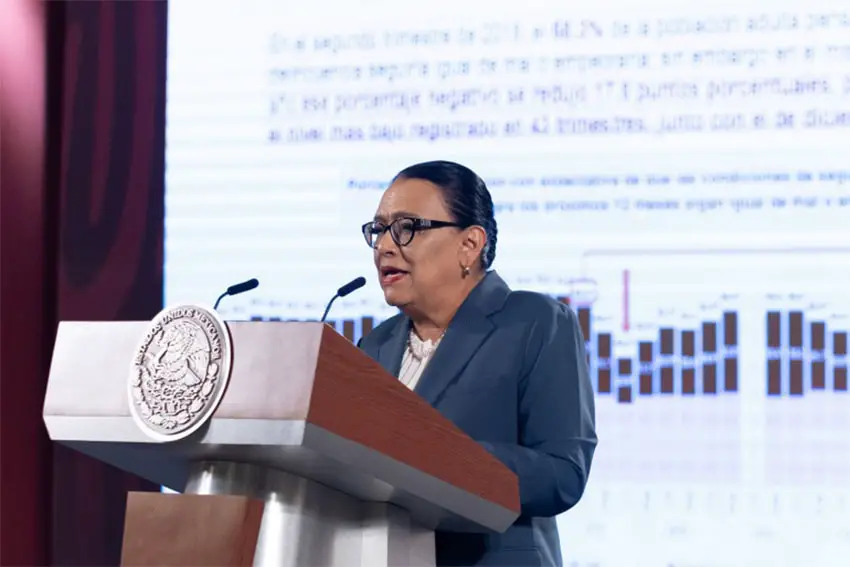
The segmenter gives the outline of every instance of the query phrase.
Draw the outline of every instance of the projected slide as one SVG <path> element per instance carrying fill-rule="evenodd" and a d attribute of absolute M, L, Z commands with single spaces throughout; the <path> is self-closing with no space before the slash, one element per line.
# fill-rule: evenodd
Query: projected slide
<path fill-rule="evenodd" d="M 230 283 L 257 276 L 261 288 L 223 301 L 220 312 L 229 319 L 280 320 L 318 319 L 335 288 L 361 274 L 371 280 L 365 289 L 336 302 L 330 316 L 339 332 L 355 341 L 395 312 L 384 304 L 359 226 L 370 219 L 391 176 L 418 160 L 451 159 L 468 165 L 484 177 L 493 193 L 500 230 L 495 268 L 514 287 L 541 291 L 571 305 L 580 319 L 598 404 L 599 449 L 584 500 L 559 520 L 565 560 L 574 567 L 845 567 L 850 556 L 850 402 L 847 343 L 850 319 L 850 5 L 835 1 L 746 0 L 712 3 L 666 0 L 632 3 L 619 0 L 564 4 L 540 0 L 394 3 L 383 0 L 319 0 L 300 6 L 266 0 L 240 3 L 169 2 L 166 150 L 165 302 L 213 301 Z"/>

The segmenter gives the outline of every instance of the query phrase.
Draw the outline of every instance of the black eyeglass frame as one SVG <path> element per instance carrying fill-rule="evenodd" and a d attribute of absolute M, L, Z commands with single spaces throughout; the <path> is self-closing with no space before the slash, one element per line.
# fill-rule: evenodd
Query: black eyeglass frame
<path fill-rule="evenodd" d="M 377 231 L 374 226 L 382 224 L 376 221 L 370 221 L 362 225 L 361 230 L 367 245 L 374 249 L 380 236 L 388 232 L 395 243 L 400 247 L 408 246 L 411 243 L 417 232 L 434 229 L 451 227 L 456 228 L 466 228 L 457 222 L 427 219 L 412 217 L 398 217 L 387 224 Z M 402 221 L 408 221 L 412 223 L 410 231 L 410 238 L 405 242 L 401 242 L 391 227 Z"/>

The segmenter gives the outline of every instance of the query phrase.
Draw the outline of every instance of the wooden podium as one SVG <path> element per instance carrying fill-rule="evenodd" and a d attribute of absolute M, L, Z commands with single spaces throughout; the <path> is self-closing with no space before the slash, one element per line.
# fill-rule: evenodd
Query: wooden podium
<path fill-rule="evenodd" d="M 150 328 L 151 322 L 64 322 L 59 325 L 44 407 L 44 420 L 51 439 L 107 463 L 174 490 L 182 494 L 132 493 L 128 496 L 122 563 L 128 565 L 392 566 L 434 566 L 434 530 L 478 532 L 505 531 L 519 515 L 518 482 L 512 472 L 333 329 L 320 323 L 232 322 L 226 324 L 232 358 L 228 384 L 210 418 L 190 436 L 174 441 L 155 439 L 145 433 L 131 411 L 128 382 L 136 349 Z"/>

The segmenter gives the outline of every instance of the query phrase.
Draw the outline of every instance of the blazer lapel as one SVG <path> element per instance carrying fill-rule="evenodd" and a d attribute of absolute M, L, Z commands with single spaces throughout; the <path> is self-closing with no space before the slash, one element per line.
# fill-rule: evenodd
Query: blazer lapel
<path fill-rule="evenodd" d="M 410 320 L 404 316 L 399 317 L 395 327 L 389 335 L 389 339 L 379 347 L 377 359 L 381 366 L 394 377 L 398 377 L 400 371 L 404 350 L 406 347 L 409 330 Z"/>
<path fill-rule="evenodd" d="M 490 315 L 501 309 L 510 291 L 507 285 L 495 272 L 489 272 L 469 295 L 452 320 L 439 346 L 424 371 L 415 389 L 416 392 L 431 404 L 435 405 L 446 388 L 457 379 L 481 345 L 494 330 Z M 402 341 L 399 353 L 403 351 L 405 343 Z"/>

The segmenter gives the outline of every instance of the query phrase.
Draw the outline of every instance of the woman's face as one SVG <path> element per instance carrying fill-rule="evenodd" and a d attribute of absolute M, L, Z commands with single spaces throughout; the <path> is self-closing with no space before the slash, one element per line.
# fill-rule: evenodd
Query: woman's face
<path fill-rule="evenodd" d="M 431 304 L 451 289 L 462 279 L 462 265 L 471 266 L 467 259 L 474 253 L 474 242 L 471 247 L 465 232 L 453 227 L 415 231 L 411 242 L 405 246 L 399 246 L 388 232 L 378 235 L 374 250 L 374 259 L 382 289 L 388 304 L 401 308 Z M 452 222 L 452 218 L 444 202 L 440 188 L 424 179 L 397 179 L 384 193 L 375 216 L 374 220 L 384 226 L 401 217 Z"/>

